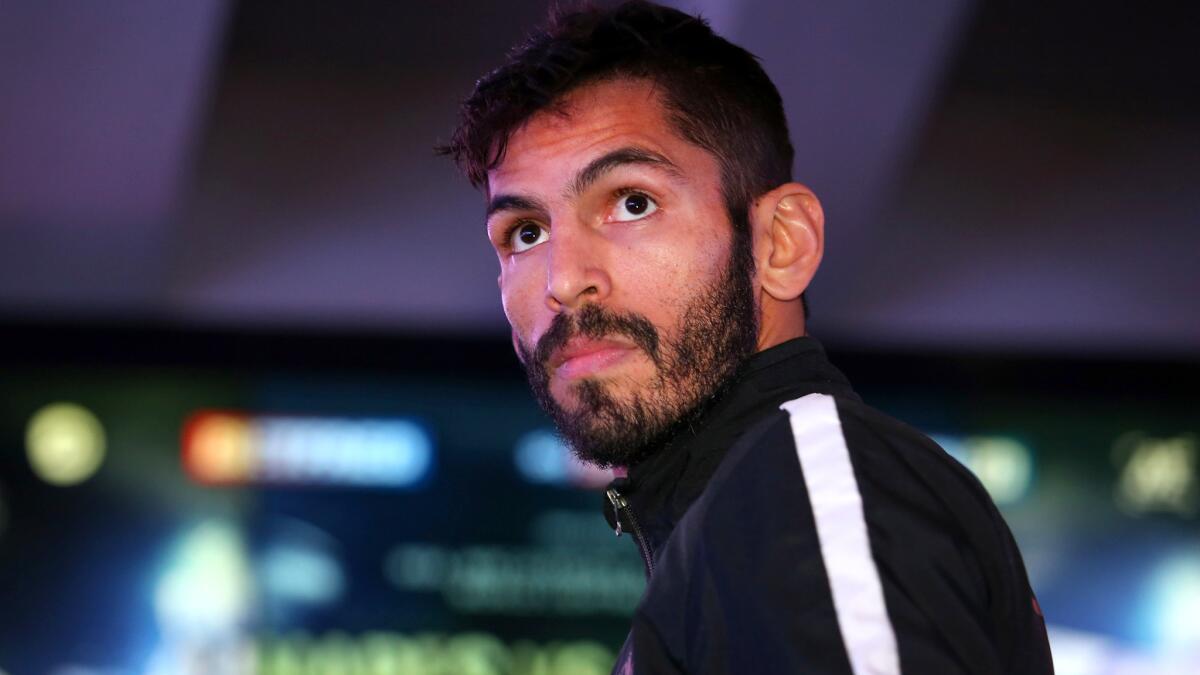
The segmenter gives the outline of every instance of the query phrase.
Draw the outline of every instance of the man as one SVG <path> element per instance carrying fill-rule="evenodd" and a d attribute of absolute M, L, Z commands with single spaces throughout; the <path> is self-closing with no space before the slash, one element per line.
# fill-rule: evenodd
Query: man
<path fill-rule="evenodd" d="M 824 217 L 812 191 L 791 179 L 792 152 L 779 95 L 752 55 L 713 34 L 704 22 L 673 10 L 635 1 L 609 10 L 588 9 L 561 14 L 477 84 L 447 151 L 487 195 L 487 231 L 501 263 L 499 285 L 516 352 L 527 370 L 533 391 L 579 457 L 622 474 L 609 490 L 607 515 L 618 533 L 630 532 L 647 566 L 648 584 L 614 673 L 1052 673 L 1043 622 L 1011 534 L 979 483 L 926 437 L 864 405 L 807 332 L 804 292 L 822 259 Z"/>

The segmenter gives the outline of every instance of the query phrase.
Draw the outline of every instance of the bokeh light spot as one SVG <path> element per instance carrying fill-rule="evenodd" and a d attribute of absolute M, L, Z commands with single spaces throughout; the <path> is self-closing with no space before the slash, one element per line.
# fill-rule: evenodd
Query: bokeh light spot
<path fill-rule="evenodd" d="M 514 451 L 514 462 L 521 476 L 531 483 L 581 487 L 589 489 L 603 488 L 612 480 L 611 472 L 579 460 L 563 442 L 559 436 L 549 429 L 538 429 L 527 433 L 517 440 Z"/>
<path fill-rule="evenodd" d="M 27 428 L 26 443 L 28 458 L 33 471 L 45 482 L 60 486 L 69 486 L 84 482 L 98 470 L 104 458 L 106 442 L 103 428 L 96 416 L 81 406 L 71 403 L 55 403 L 46 406 L 36 412 L 32 417 Z"/>
<path fill-rule="evenodd" d="M 1160 648 L 1170 651 L 1183 650 L 1191 651 L 1200 649 L 1200 624 L 1197 620 L 1197 609 L 1200 605 L 1200 552 L 1193 551 L 1186 553 L 1179 553 L 1165 559 L 1155 568 L 1150 577 L 1144 617 L 1149 619 L 1150 636 Z"/>
<path fill-rule="evenodd" d="M 197 526 L 181 538 L 157 586 L 155 593 L 155 608 L 160 625 L 169 632 L 178 635 L 218 636 L 232 634 L 249 617 L 254 601 L 254 580 L 247 554 L 238 531 L 230 525 L 219 521 L 208 521 Z"/>
<path fill-rule="evenodd" d="M 342 595 L 345 584 L 344 576 L 335 558 L 324 551 L 293 545 L 275 547 L 267 551 L 260 563 L 259 570 L 265 592 L 276 598 L 304 604 L 316 605 L 332 603 Z"/>
<path fill-rule="evenodd" d="M 204 482 L 219 483 L 237 483 L 245 480 L 253 470 L 251 449 L 250 427 L 248 419 L 242 415 L 215 413 L 197 417 L 190 428 L 190 439 L 186 446 L 189 450 L 187 467 L 193 474 Z"/>
<path fill-rule="evenodd" d="M 1124 510 L 1135 515 L 1154 512 L 1167 512 L 1189 517 L 1200 511 L 1200 485 L 1197 480 L 1197 472 L 1200 467 L 1200 446 L 1195 435 L 1189 434 L 1165 438 L 1150 437 L 1140 432 L 1131 432 L 1120 437 L 1114 444 L 1114 457 L 1124 460 L 1116 490 L 1117 503 Z"/>
<path fill-rule="evenodd" d="M 973 472 L 998 506 L 1004 506 L 1019 503 L 1030 491 L 1034 481 L 1035 465 L 1032 451 L 1025 444 L 1010 436 L 990 435 L 959 436 L 947 434 L 933 434 L 932 438 L 951 456 Z"/>
<path fill-rule="evenodd" d="M 1029 492 L 1033 476 L 1033 462 L 1031 453 L 1027 447 L 1015 439 L 1001 436 L 984 436 L 968 438 L 968 445 L 971 461 L 971 467 L 997 504 L 1003 505 L 1016 503 Z"/>

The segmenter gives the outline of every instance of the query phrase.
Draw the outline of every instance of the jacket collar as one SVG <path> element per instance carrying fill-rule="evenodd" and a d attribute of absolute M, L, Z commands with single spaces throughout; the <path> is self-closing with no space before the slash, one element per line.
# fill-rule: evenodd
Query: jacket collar
<path fill-rule="evenodd" d="M 844 375 L 829 362 L 821 344 L 812 337 L 800 337 L 757 353 L 747 360 L 730 385 L 712 404 L 699 420 L 645 460 L 629 469 L 627 478 L 618 478 L 612 484 L 626 499 L 642 525 L 643 533 L 652 552 L 658 548 L 690 506 L 700 495 L 728 450 L 749 427 L 777 410 L 781 403 L 812 393 L 822 393 L 859 400 Z M 612 507 L 606 500 L 605 515 L 611 525 L 615 525 Z"/>

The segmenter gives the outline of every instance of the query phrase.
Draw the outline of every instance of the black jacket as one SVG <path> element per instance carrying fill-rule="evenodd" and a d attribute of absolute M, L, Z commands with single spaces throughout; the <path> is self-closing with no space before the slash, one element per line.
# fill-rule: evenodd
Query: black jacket
<path fill-rule="evenodd" d="M 1037 675 L 1053 672 L 1044 623 L 1011 533 L 979 481 L 927 437 L 863 404 L 814 338 L 799 338 L 754 355 L 733 384 L 690 430 L 616 480 L 607 493 L 606 515 L 613 526 L 633 536 L 647 564 L 648 583 L 613 673 L 642 675 L 680 673 L 943 675 L 952 673 Z"/>

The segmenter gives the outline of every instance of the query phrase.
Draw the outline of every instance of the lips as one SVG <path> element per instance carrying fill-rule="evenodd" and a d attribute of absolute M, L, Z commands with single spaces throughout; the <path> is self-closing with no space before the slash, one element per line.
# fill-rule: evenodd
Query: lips
<path fill-rule="evenodd" d="M 610 340 L 598 340 L 577 338 L 571 340 L 562 348 L 554 353 L 549 362 L 550 368 L 561 378 L 569 380 L 597 374 L 601 371 L 622 361 L 634 353 L 637 349 L 629 343 Z"/>

